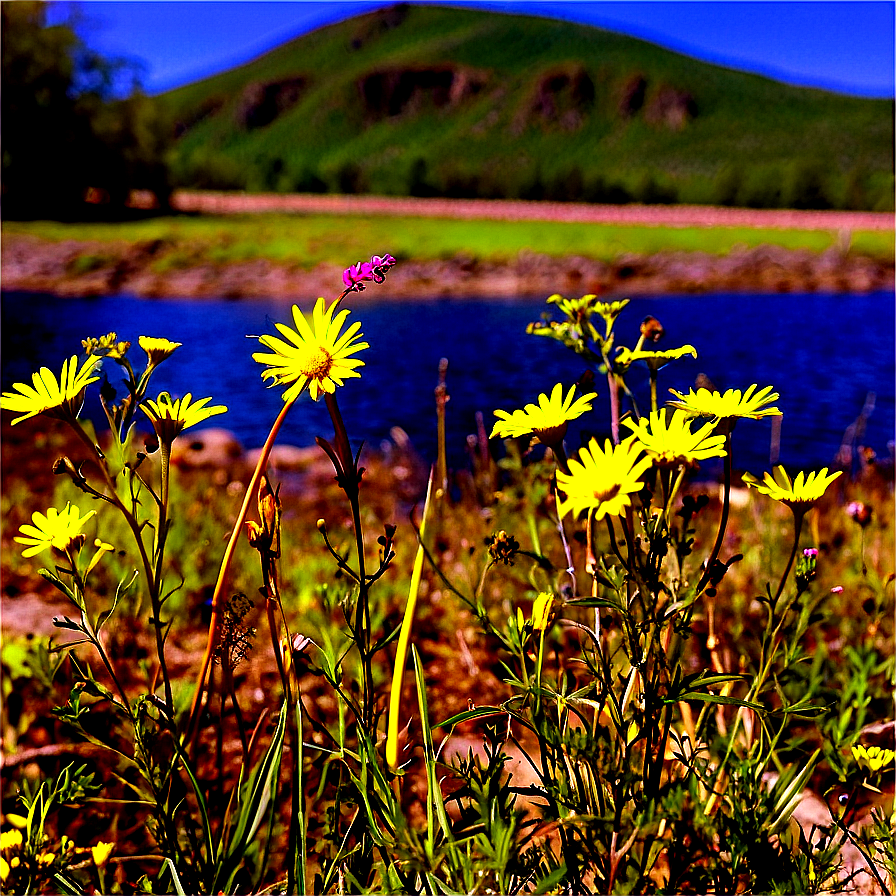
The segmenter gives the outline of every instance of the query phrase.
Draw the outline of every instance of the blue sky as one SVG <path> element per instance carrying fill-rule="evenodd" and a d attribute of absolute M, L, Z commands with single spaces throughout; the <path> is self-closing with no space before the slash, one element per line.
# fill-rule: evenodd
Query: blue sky
<path fill-rule="evenodd" d="M 660 0 L 612 0 L 568 2 L 553 0 L 465 0 L 460 5 L 562 18 L 623 32 L 714 63 L 744 69 L 801 85 L 821 87 L 865 96 L 894 97 L 894 2 L 885 0 L 749 0 L 692 0 L 683 3 Z M 106 55 L 134 57 L 144 64 L 143 84 L 149 93 L 156 93 L 249 60 L 291 38 L 331 22 L 390 4 L 383 2 L 338 2 L 334 0 L 130 0 L 82 0 L 76 3 L 56 2 L 55 18 L 75 7 L 81 23 L 79 27 L 89 44 Z"/>

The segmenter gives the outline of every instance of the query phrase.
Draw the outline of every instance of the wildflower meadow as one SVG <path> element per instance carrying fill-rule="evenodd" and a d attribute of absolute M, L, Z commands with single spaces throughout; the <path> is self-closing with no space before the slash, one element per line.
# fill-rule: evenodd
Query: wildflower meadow
<path fill-rule="evenodd" d="M 364 389 L 364 334 L 351 298 L 384 282 L 396 260 L 388 253 L 346 268 L 342 293 L 254 338 L 259 384 L 282 392 L 283 403 L 249 477 L 221 483 L 172 464 L 176 442 L 208 421 L 226 421 L 227 408 L 189 390 L 153 392 L 153 373 L 175 353 L 203 350 L 152 334 L 132 345 L 115 334 L 88 334 L 67 359 L 3 393 L 0 405 L 15 426 L 39 417 L 47 434 L 34 450 L 52 477 L 51 499 L 37 508 L 27 478 L 7 492 L 4 565 L 68 602 L 51 637 L 3 638 L 3 760 L 0 880 L 8 893 L 321 893 L 484 894 L 893 892 L 894 882 L 893 471 L 872 462 L 813 470 L 739 468 L 738 448 L 788 411 L 772 383 L 672 391 L 663 385 L 663 369 L 701 346 L 661 347 L 664 326 L 626 300 L 552 296 L 529 332 L 578 357 L 583 375 L 486 415 L 469 443 L 469 469 L 449 470 L 444 439 L 451 376 L 443 369 L 432 400 L 439 455 L 400 499 L 389 462 L 356 442 L 337 402 L 341 389 Z M 279 433 L 305 397 L 325 404 L 333 427 L 316 440 L 333 471 L 315 496 L 287 494 L 269 464 Z M 87 393 L 98 396 L 106 422 L 97 427 L 82 415 Z M 649 389 L 635 388 L 630 372 L 647 369 Z M 700 476 L 701 465 L 719 469 L 720 483 Z"/>

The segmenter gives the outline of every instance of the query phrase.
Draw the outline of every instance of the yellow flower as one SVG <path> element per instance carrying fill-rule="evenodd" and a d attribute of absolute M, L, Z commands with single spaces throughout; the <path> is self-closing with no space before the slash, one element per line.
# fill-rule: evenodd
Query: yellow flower
<path fill-rule="evenodd" d="M 100 359 L 90 356 L 79 369 L 77 356 L 73 356 L 64 362 L 59 381 L 48 368 L 44 367 L 37 373 L 32 375 L 33 387 L 22 383 L 14 384 L 13 389 L 19 392 L 5 392 L 0 399 L 0 407 L 22 415 L 12 421 L 13 425 L 21 421 L 42 413 L 61 418 L 76 417 L 83 405 L 84 391 L 88 385 L 100 379 L 95 371 Z"/>
<path fill-rule="evenodd" d="M 91 852 L 94 862 L 97 867 L 103 867 L 108 861 L 114 848 L 114 842 L 105 842 L 101 841 L 91 847 Z"/>
<path fill-rule="evenodd" d="M 639 349 L 634 351 L 624 347 L 620 349 L 615 359 L 615 364 L 619 367 L 626 368 L 635 361 L 644 361 L 648 368 L 655 372 L 667 365 L 670 361 L 678 359 L 686 355 L 692 355 L 695 359 L 698 353 L 694 347 L 688 344 L 679 348 L 660 351 Z"/>
<path fill-rule="evenodd" d="M 669 389 L 680 401 L 669 402 L 671 406 L 685 411 L 690 416 L 701 416 L 712 417 L 717 421 L 735 418 L 746 418 L 757 419 L 767 416 L 781 416 L 782 412 L 776 407 L 763 407 L 779 399 L 778 393 L 773 392 L 771 385 L 755 393 L 757 385 L 753 384 L 743 393 L 739 390 L 728 389 L 724 394 L 701 387 L 695 392 L 692 388 L 687 396 L 675 390 Z"/>
<path fill-rule="evenodd" d="M 712 434 L 715 424 L 709 422 L 695 432 L 691 432 L 689 415 L 681 410 L 675 410 L 667 424 L 667 409 L 663 408 L 636 422 L 630 418 L 620 421 L 635 434 L 649 456 L 660 466 L 692 465 L 703 459 L 725 456 L 725 436 Z"/>
<path fill-rule="evenodd" d="M 21 535 L 14 537 L 14 541 L 28 546 L 22 553 L 23 557 L 31 557 L 50 547 L 62 552 L 75 545 L 79 550 L 84 538 L 82 532 L 85 522 L 95 515 L 95 511 L 89 511 L 82 517 L 77 507 L 68 503 L 61 512 L 50 507 L 45 515 L 37 511 L 32 514 L 33 525 L 25 524 L 20 527 Z"/>
<path fill-rule="evenodd" d="M 370 346 L 365 342 L 361 342 L 360 323 L 355 321 L 341 336 L 340 331 L 349 313 L 347 308 L 334 317 L 338 299 L 327 308 L 324 298 L 319 298 L 315 305 L 310 323 L 296 305 L 292 308 L 296 331 L 281 323 L 275 325 L 288 342 L 269 335 L 259 337 L 260 343 L 274 353 L 253 353 L 253 359 L 268 366 L 261 376 L 274 382 L 270 385 L 293 384 L 283 395 L 284 401 L 290 401 L 298 397 L 307 386 L 313 400 L 317 400 L 322 392 L 331 393 L 347 378 L 360 376 L 356 369 L 365 363 L 351 356 L 357 352 Z"/>
<path fill-rule="evenodd" d="M 192 403 L 192 393 L 188 393 L 182 398 L 172 401 L 170 394 L 162 391 L 156 401 L 148 400 L 140 405 L 151 421 L 159 439 L 163 444 L 170 445 L 177 436 L 184 430 L 206 420 L 212 416 L 227 412 L 227 406 L 205 406 L 212 398 L 208 397 Z"/>
<path fill-rule="evenodd" d="M 808 510 L 813 504 L 821 498 L 830 484 L 841 475 L 842 470 L 829 474 L 827 468 L 806 475 L 803 471 L 799 472 L 793 482 L 782 466 L 778 465 L 774 469 L 774 476 L 766 471 L 761 481 L 747 472 L 742 478 L 746 485 L 788 506 L 796 512 Z"/>
<path fill-rule="evenodd" d="M 570 474 L 558 470 L 557 481 L 559 489 L 567 497 L 558 504 L 559 515 L 564 516 L 571 510 L 576 514 L 583 510 L 594 510 L 597 521 L 608 516 L 620 516 L 631 503 L 631 494 L 640 491 L 643 485 L 639 478 L 651 465 L 651 459 L 642 456 L 643 446 L 632 436 L 615 446 L 607 439 L 603 450 L 595 438 L 581 451 L 578 458 L 569 461 Z"/>
<path fill-rule="evenodd" d="M 131 345 L 130 342 L 117 340 L 117 333 L 113 331 L 100 338 L 89 338 L 82 341 L 82 345 L 87 356 L 96 355 L 103 357 L 108 357 L 116 360 L 124 358 Z"/>
<path fill-rule="evenodd" d="M 501 410 L 496 410 L 495 415 L 498 419 L 494 426 L 490 437 L 509 438 L 533 434 L 543 443 L 550 446 L 558 445 L 565 435 L 568 421 L 575 419 L 592 408 L 591 400 L 597 397 L 593 392 L 586 394 L 573 401 L 576 385 L 571 386 L 564 399 L 562 384 L 556 384 L 549 399 L 545 393 L 540 393 L 537 404 L 528 404 L 522 409 L 511 413 Z"/>
<path fill-rule="evenodd" d="M 10 873 L 10 865 L 4 858 L 0 857 L 0 881 L 5 883 Z"/>
<path fill-rule="evenodd" d="M 13 829 L 4 831 L 0 834 L 0 851 L 5 851 L 16 848 L 22 845 L 23 837 L 21 831 Z"/>
<path fill-rule="evenodd" d="M 565 315 L 574 320 L 579 320 L 584 317 L 587 318 L 593 312 L 597 297 L 593 294 L 588 294 L 576 299 L 569 299 L 562 297 L 558 293 L 548 298 L 547 303 L 556 305 Z"/>
<path fill-rule="evenodd" d="M 858 745 L 851 748 L 855 760 L 860 767 L 867 771 L 876 773 L 889 764 L 896 758 L 896 752 L 891 750 L 875 746 L 870 746 Z"/>
<path fill-rule="evenodd" d="M 548 626 L 554 601 L 553 595 L 549 592 L 540 592 L 533 603 L 532 616 L 529 622 L 533 631 L 545 631 Z M 522 632 L 527 623 L 522 609 L 518 607 L 516 617 L 518 631 Z"/>
<path fill-rule="evenodd" d="M 155 367 L 172 354 L 178 348 L 183 344 L 178 342 L 173 342 L 165 338 L 160 338 L 144 336 L 140 336 L 138 340 L 140 346 L 146 353 L 148 358 L 148 362 L 151 367 Z"/>
<path fill-rule="evenodd" d="M 533 606 L 532 619 L 533 631 L 543 631 L 547 628 L 554 600 L 553 594 L 547 592 L 540 592 L 536 598 Z"/>

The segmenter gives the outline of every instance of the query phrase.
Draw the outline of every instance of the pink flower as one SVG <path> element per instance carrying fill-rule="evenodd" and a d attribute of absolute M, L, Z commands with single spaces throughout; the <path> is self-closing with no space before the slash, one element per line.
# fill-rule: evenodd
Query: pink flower
<path fill-rule="evenodd" d="M 347 290 L 352 291 L 360 291 L 364 289 L 363 281 L 372 281 L 382 283 L 388 270 L 397 263 L 394 257 L 389 254 L 383 256 L 373 255 L 368 262 L 360 262 L 344 270 L 343 275 L 343 281 Z"/>
<path fill-rule="evenodd" d="M 818 550 L 814 548 L 806 548 L 803 552 L 804 556 L 808 558 L 812 558 L 817 557 Z"/>
<path fill-rule="evenodd" d="M 360 281 L 371 280 L 372 278 L 368 270 L 369 266 L 366 262 L 352 265 L 345 269 L 343 273 L 343 281 L 347 290 L 360 291 L 364 288 Z"/>
<path fill-rule="evenodd" d="M 843 593 L 844 589 L 843 586 L 835 586 L 830 589 L 830 593 L 834 594 L 838 594 Z"/>

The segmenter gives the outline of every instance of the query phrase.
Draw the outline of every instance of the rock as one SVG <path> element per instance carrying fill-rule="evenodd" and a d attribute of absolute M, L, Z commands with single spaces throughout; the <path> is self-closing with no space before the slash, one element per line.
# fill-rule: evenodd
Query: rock
<path fill-rule="evenodd" d="M 225 469 L 243 461 L 244 453 L 242 445 L 231 431 L 221 428 L 212 427 L 190 433 L 175 440 L 172 449 L 171 462 L 183 468 L 192 469 L 200 468 Z"/>

